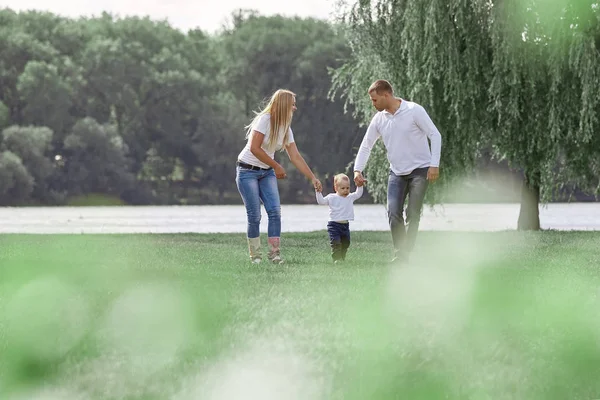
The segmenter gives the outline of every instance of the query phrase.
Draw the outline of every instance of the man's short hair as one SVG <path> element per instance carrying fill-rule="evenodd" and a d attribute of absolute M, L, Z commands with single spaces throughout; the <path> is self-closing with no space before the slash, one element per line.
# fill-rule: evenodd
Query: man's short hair
<path fill-rule="evenodd" d="M 380 79 L 381 80 L 377 80 L 373 83 L 371 85 L 368 90 L 368 93 L 372 93 L 374 91 L 379 95 L 386 92 L 392 94 L 393 94 L 393 89 L 390 83 L 386 80 Z"/>

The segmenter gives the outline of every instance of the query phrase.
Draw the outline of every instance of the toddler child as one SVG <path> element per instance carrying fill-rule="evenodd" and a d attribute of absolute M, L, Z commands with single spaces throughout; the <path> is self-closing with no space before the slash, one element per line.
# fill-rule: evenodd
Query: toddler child
<path fill-rule="evenodd" d="M 337 264 L 339 262 L 345 260 L 346 253 L 350 245 L 350 237 L 349 222 L 354 220 L 354 210 L 353 203 L 363 195 L 363 186 L 359 186 L 355 192 L 350 193 L 350 180 L 348 176 L 344 174 L 337 174 L 334 178 L 334 187 L 335 193 L 331 193 L 324 197 L 320 191 L 316 191 L 316 199 L 318 204 L 323 205 L 329 205 L 329 220 L 327 226 L 328 235 L 329 235 L 333 261 Z"/>

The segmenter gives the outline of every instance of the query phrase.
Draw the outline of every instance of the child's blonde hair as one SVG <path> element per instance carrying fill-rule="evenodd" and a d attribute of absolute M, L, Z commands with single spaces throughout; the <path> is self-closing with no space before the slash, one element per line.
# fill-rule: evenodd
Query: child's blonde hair
<path fill-rule="evenodd" d="M 343 173 L 339 173 L 334 176 L 334 186 L 337 186 L 338 183 L 343 180 L 347 180 L 349 183 L 350 181 L 349 177 L 345 174 Z"/>

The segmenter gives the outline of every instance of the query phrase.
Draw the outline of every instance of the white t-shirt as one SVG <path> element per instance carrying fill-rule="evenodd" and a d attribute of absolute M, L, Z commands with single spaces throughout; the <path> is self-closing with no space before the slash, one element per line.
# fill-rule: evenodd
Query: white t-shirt
<path fill-rule="evenodd" d="M 363 186 L 358 186 L 355 192 L 350 193 L 345 197 L 341 196 L 334 192 L 324 197 L 321 192 L 316 192 L 316 197 L 318 204 L 325 205 L 329 205 L 329 221 L 350 221 L 354 220 L 354 216 L 353 203 L 363 195 Z"/>
<path fill-rule="evenodd" d="M 283 141 L 284 135 L 280 134 L 276 149 L 272 152 L 269 152 L 266 148 L 270 134 L 270 114 L 263 114 L 260 118 L 252 127 L 252 131 L 257 131 L 265 135 L 261 146 L 270 157 L 274 158 L 275 151 L 280 150 L 283 146 Z M 252 153 L 250 149 L 252 134 L 248 138 L 246 145 L 238 156 L 238 160 L 251 165 L 263 168 L 269 168 L 271 167 L 261 161 Z M 290 126 L 289 133 L 289 142 L 290 144 L 294 142 L 294 135 Z"/>

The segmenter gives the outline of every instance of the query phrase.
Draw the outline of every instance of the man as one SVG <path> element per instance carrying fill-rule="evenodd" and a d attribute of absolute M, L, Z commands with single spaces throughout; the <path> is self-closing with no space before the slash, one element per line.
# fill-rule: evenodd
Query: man
<path fill-rule="evenodd" d="M 425 110 L 421 105 L 394 96 L 393 89 L 387 80 L 377 80 L 368 88 L 368 93 L 377 112 L 372 119 L 361 144 L 354 165 L 354 180 L 357 186 L 363 185 L 365 180 L 362 174 L 376 140 L 381 137 L 387 152 L 387 157 L 390 163 L 390 172 L 388 180 L 387 200 L 388 216 L 394 249 L 393 262 L 406 262 L 415 242 L 419 226 L 421 211 L 428 183 L 438 180 L 441 149 L 441 135 Z M 408 195 L 408 202 L 406 214 L 407 230 L 405 226 L 403 212 L 405 201 Z M 428 138 L 431 143 L 430 149 Z"/>

